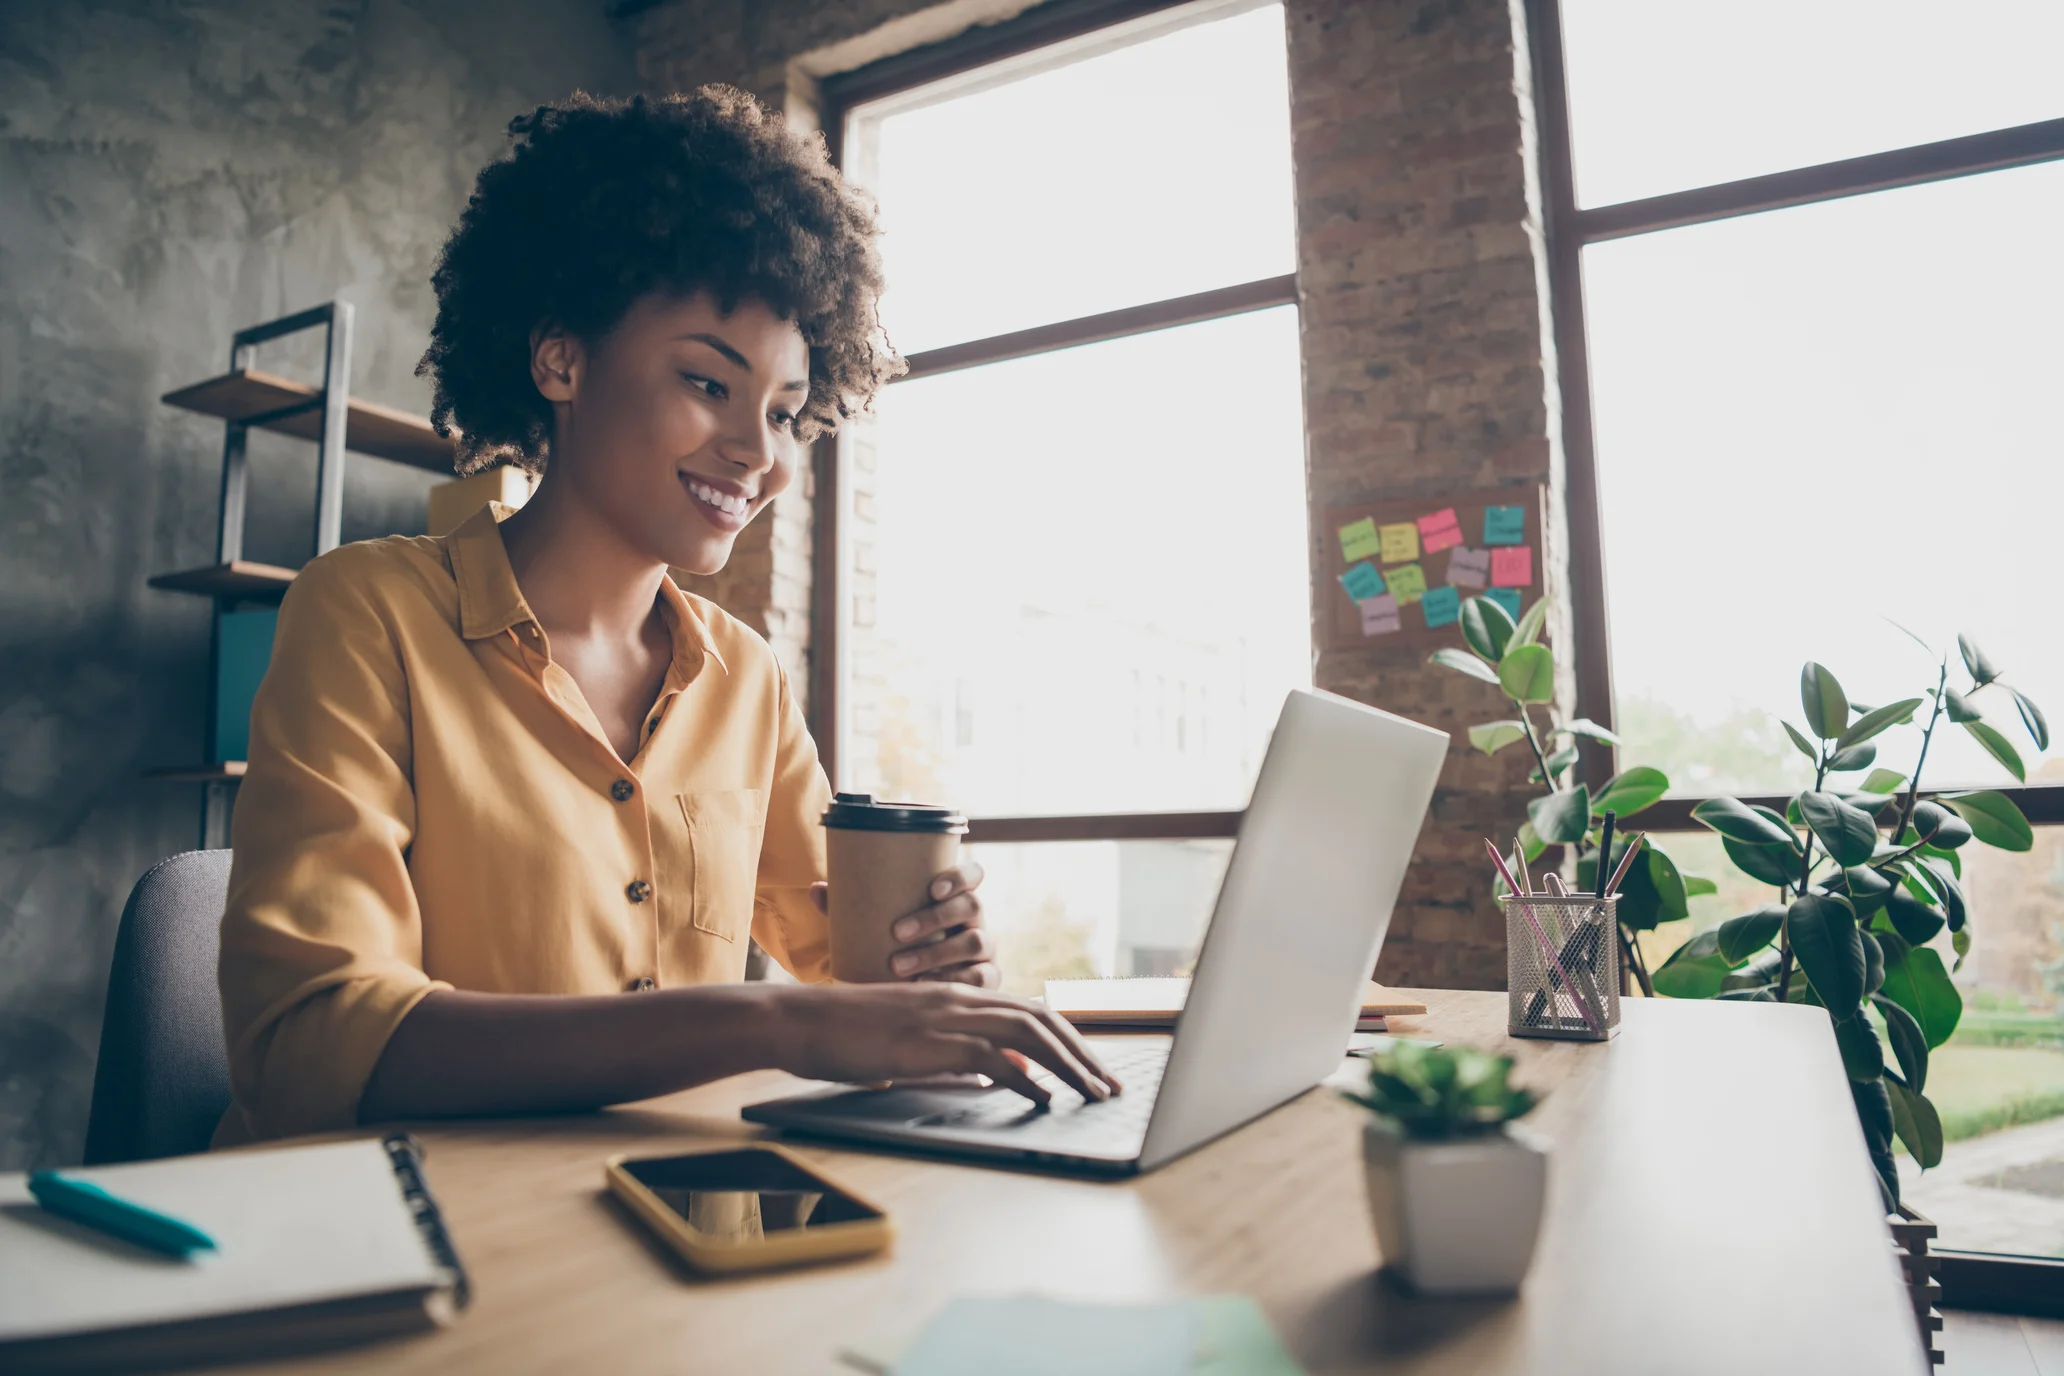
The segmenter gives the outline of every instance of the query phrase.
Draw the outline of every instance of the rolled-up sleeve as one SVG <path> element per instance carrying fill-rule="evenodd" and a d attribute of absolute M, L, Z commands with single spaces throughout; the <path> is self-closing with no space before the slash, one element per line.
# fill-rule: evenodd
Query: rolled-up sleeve
<path fill-rule="evenodd" d="M 253 705 L 248 768 L 234 814 L 232 875 L 222 931 L 219 977 L 235 1102 L 221 1138 L 269 1137 L 355 1126 L 360 1097 L 391 1033 L 422 996 L 443 985 L 423 972 L 421 917 L 406 858 L 415 825 L 407 678 L 394 631 L 354 576 L 347 550 L 310 564 L 294 582 L 281 607 L 271 664 Z"/>
<path fill-rule="evenodd" d="M 808 893 L 813 884 L 825 881 L 827 861 L 821 818 L 832 794 L 802 713 L 783 672 L 778 702 L 779 731 L 757 882 L 753 935 L 758 944 L 801 982 L 818 983 L 831 981 L 828 924 Z"/>

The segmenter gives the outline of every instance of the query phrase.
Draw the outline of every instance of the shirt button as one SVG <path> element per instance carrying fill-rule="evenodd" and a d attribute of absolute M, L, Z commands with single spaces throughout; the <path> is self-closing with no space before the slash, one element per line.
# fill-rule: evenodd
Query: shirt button
<path fill-rule="evenodd" d="M 632 992 L 654 991 L 658 986 L 656 980 L 649 977 L 645 977 L 628 982 L 627 991 Z"/>
<path fill-rule="evenodd" d="M 631 882 L 626 889 L 626 895 L 630 902 L 637 904 L 641 904 L 651 897 L 653 889 L 650 883 L 642 879 L 638 879 Z"/>
<path fill-rule="evenodd" d="M 610 796 L 619 803 L 628 801 L 633 797 L 635 790 L 634 785 L 628 779 L 617 779 L 610 787 Z"/>

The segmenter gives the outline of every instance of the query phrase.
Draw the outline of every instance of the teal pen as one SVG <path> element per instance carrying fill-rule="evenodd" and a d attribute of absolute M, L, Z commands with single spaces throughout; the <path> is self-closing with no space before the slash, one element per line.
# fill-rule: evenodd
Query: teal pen
<path fill-rule="evenodd" d="M 44 1210 L 143 1246 L 183 1258 L 195 1250 L 214 1250 L 217 1244 L 208 1234 L 180 1220 L 115 1196 L 94 1183 L 66 1178 L 52 1171 L 37 1171 L 28 1176 L 28 1188 Z"/>

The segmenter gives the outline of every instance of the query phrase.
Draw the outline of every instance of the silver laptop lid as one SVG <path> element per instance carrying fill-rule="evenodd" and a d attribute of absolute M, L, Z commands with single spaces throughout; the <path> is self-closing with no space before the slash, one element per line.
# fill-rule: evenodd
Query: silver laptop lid
<path fill-rule="evenodd" d="M 1207 932 L 1138 1163 L 1144 1171 L 1230 1130 L 1311 1087 L 1336 1069 L 1347 1045 L 1447 750 L 1447 734 L 1331 694 L 1295 689 L 1286 700 L 1263 762 Z"/>

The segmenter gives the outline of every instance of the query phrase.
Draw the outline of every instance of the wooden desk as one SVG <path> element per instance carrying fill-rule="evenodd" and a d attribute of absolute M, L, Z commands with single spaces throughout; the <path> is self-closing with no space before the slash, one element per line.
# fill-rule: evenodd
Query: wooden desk
<path fill-rule="evenodd" d="M 1410 1027 L 1453 1042 L 1512 1050 L 1524 1081 L 1552 1092 L 1530 1121 L 1556 1142 L 1545 1231 L 1522 1297 L 1506 1302 L 1404 1299 L 1380 1282 L 1361 1176 L 1358 1111 L 1321 1089 L 1151 1175 L 1121 1183 L 1098 1183 L 806 1146 L 803 1154 L 890 1208 L 901 1232 L 893 1253 L 874 1260 L 744 1280 L 704 1281 L 678 1267 L 602 1191 L 601 1160 L 618 1151 L 654 1153 L 758 1134 L 735 1116 L 738 1107 L 795 1083 L 777 1074 L 752 1075 L 604 1115 L 423 1127 L 428 1173 L 474 1280 L 472 1310 L 449 1332 L 252 1370 L 407 1373 L 612 1372 L 839 1372 L 838 1347 L 885 1326 L 915 1327 L 952 1294 L 1026 1292 L 1124 1300 L 1236 1291 L 1254 1295 L 1310 1372 L 1926 1373 L 1834 1044 L 1819 1010 L 1761 1005 L 1629 1000 L 1621 1037 L 1605 1046 L 1507 1040 L 1503 994 L 1420 991 L 1431 1012 Z"/>

